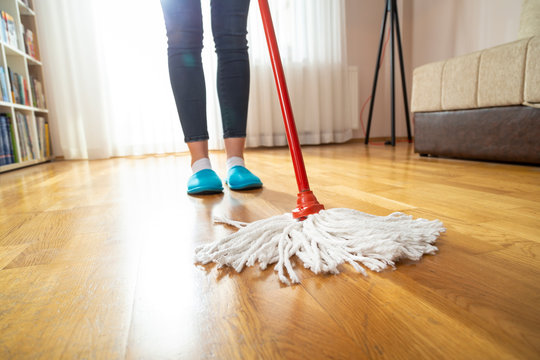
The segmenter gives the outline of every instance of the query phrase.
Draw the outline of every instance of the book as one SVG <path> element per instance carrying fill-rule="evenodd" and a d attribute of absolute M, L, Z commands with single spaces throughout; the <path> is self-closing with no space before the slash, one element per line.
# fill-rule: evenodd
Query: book
<path fill-rule="evenodd" d="M 18 48 L 18 44 L 16 26 L 14 18 L 9 14 L 5 12 L 4 11 L 6 25 L 7 37 L 7 43 L 11 46 L 17 48 Z"/>
<path fill-rule="evenodd" d="M 1 33 L 0 31 L 2 41 L 6 43 L 8 42 L 7 33 L 7 26 L 5 18 L 5 12 L 3 11 L 2 10 L 0 14 L 1 16 L 0 23 L 1 31 Z"/>
<path fill-rule="evenodd" d="M 24 89 L 23 79 L 22 75 L 15 73 L 17 81 L 18 86 L 19 97 L 19 101 L 18 103 L 23 105 L 25 104 L 25 100 Z"/>
<path fill-rule="evenodd" d="M 2 161 L 3 161 L 2 165 L 14 163 L 14 159 L 12 141 L 10 122 L 8 117 L 4 114 L 0 114 L 0 146 L 3 148 L 2 153 Z"/>
<path fill-rule="evenodd" d="M 14 103 L 31 106 L 30 99 L 30 91 L 27 79 L 20 74 L 13 71 L 8 66 L 9 81 L 11 85 L 11 96 Z M 37 87 L 36 91 L 38 103 L 45 107 L 44 101 L 44 97 L 42 93 L 42 87 L 39 81 L 35 83 Z"/>
<path fill-rule="evenodd" d="M 36 117 L 36 124 L 38 139 L 39 154 L 41 158 L 45 157 L 45 147 L 44 140 L 45 142 L 44 133 L 44 118 L 37 116 Z"/>
<path fill-rule="evenodd" d="M 30 89 L 32 97 L 33 106 L 38 108 L 38 104 L 36 90 L 36 79 L 31 76 L 30 77 Z"/>
<path fill-rule="evenodd" d="M 28 147 L 28 154 L 30 157 L 30 159 L 36 159 L 36 155 L 34 149 L 34 143 L 33 138 L 30 132 L 30 126 L 29 122 L 30 120 L 28 116 L 24 114 L 22 114 L 23 118 L 23 123 L 25 128 L 26 134 L 26 139 Z"/>
<path fill-rule="evenodd" d="M 50 140 L 50 136 L 48 123 L 45 123 L 45 140 L 46 152 L 46 156 L 47 158 L 51 156 L 52 152 L 52 150 Z"/>
<path fill-rule="evenodd" d="M 36 122 L 37 138 L 38 153 L 40 159 L 44 157 L 44 143 L 43 128 L 44 120 L 42 117 L 36 116 L 35 118 Z"/>
<path fill-rule="evenodd" d="M 4 68 L 1 65 L 0 68 L 0 87 L 2 95 L 2 101 L 9 102 L 10 100 L 10 98 L 7 87 L 6 76 Z"/>
<path fill-rule="evenodd" d="M 40 108 L 46 108 L 46 104 L 45 97 L 43 91 L 43 87 L 41 82 L 35 78 L 30 77 L 32 78 L 30 79 L 31 85 L 31 89 L 34 102 L 34 106 Z"/>
<path fill-rule="evenodd" d="M 4 133 L 5 132 L 4 127 L 4 122 L 1 116 L 0 118 L 0 166 L 8 164 L 7 157 L 8 157 L 7 152 L 7 148 L 5 144 Z"/>
<path fill-rule="evenodd" d="M 34 58 L 36 57 L 35 49 L 34 38 L 33 32 L 29 29 L 26 29 L 23 33 L 25 38 L 26 52 L 26 53 Z"/>
<path fill-rule="evenodd" d="M 26 78 L 23 78 L 23 83 L 25 99 L 24 104 L 28 106 L 30 106 L 30 100 L 28 87 L 28 83 Z"/>
<path fill-rule="evenodd" d="M 38 94 L 39 106 L 41 108 L 45 108 L 47 107 L 45 95 L 43 89 L 42 83 L 39 81 L 37 81 L 37 90 Z"/>
<path fill-rule="evenodd" d="M 12 102 L 15 103 L 19 103 L 19 99 L 18 90 L 16 87 L 17 86 L 17 82 L 15 80 L 15 76 L 13 71 L 8 66 L 8 71 L 9 79 L 11 86 L 11 92 Z"/>
<path fill-rule="evenodd" d="M 23 127 L 20 114 L 16 113 L 15 117 L 16 119 L 17 131 L 20 153 L 20 160 L 23 162 L 27 160 L 28 160 L 27 153 L 27 146 L 24 140 L 25 138 L 24 128 Z"/>
<path fill-rule="evenodd" d="M 5 119 L 7 135 L 7 140 L 9 147 L 10 159 L 10 163 L 14 163 L 15 162 L 15 158 L 14 154 L 15 152 L 14 145 L 12 140 L 13 136 L 12 135 L 12 130 L 10 118 L 6 113 Z"/>
<path fill-rule="evenodd" d="M 36 158 L 33 145 L 33 140 L 29 128 L 28 118 L 24 113 L 17 112 L 16 115 L 17 119 L 17 123 L 18 135 L 21 153 L 21 157 L 22 161 L 26 161 L 31 160 Z"/>
<path fill-rule="evenodd" d="M 20 159 L 19 152 L 20 147 L 18 139 L 16 135 L 15 129 L 16 125 L 15 121 L 9 114 L 5 114 L 9 121 L 11 136 L 12 145 L 13 153 L 13 159 L 15 163 L 17 163 L 21 161 Z"/>
<path fill-rule="evenodd" d="M 21 23 L 19 23 L 19 30 L 22 35 L 22 38 L 17 37 L 18 41 L 18 47 L 21 51 L 25 52 L 25 28 L 23 24 Z"/>

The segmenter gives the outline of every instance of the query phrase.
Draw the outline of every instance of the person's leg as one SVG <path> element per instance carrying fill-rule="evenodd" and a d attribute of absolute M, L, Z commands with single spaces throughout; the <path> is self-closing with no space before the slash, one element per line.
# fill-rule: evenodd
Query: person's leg
<path fill-rule="evenodd" d="M 190 150 L 192 157 L 192 163 L 203 157 L 208 157 L 207 142 L 208 138 L 206 112 L 206 89 L 201 57 L 203 45 L 203 33 L 202 16 L 200 0 L 161 0 L 167 32 L 168 44 L 168 58 L 170 79 L 185 140 Z"/>
<path fill-rule="evenodd" d="M 221 181 L 217 175 L 212 169 L 208 156 L 208 138 L 206 110 L 206 89 L 201 56 L 203 44 L 203 31 L 201 5 L 200 0 L 161 0 L 167 32 L 168 44 L 168 58 L 170 79 L 185 140 L 191 153 L 191 162 L 193 174 L 188 181 L 188 194 L 200 194 L 221 192 L 223 188 Z"/>
<path fill-rule="evenodd" d="M 223 127 L 223 138 L 245 138 L 249 96 L 250 74 L 247 38 L 247 20 L 250 0 L 211 0 L 212 30 L 218 59 L 217 82 L 217 88 L 221 111 Z"/>
<path fill-rule="evenodd" d="M 189 149 L 191 157 L 191 165 L 200 159 L 209 158 L 208 146 L 208 142 L 209 141 L 205 140 L 204 141 L 200 141 L 188 142 L 186 143 Z"/>
<path fill-rule="evenodd" d="M 227 158 L 234 157 L 238 157 L 243 158 L 244 156 L 245 141 L 245 137 L 230 137 L 224 139 L 225 146 L 227 157 Z"/>
<path fill-rule="evenodd" d="M 232 190 L 241 190 L 262 187 L 262 181 L 245 168 L 244 158 L 244 151 L 246 132 L 249 96 L 250 74 L 247 38 L 247 22 L 250 0 L 211 0 L 212 16 L 212 28 L 218 61 L 217 88 L 221 111 L 226 152 L 227 156 L 227 177 L 226 182 Z"/>

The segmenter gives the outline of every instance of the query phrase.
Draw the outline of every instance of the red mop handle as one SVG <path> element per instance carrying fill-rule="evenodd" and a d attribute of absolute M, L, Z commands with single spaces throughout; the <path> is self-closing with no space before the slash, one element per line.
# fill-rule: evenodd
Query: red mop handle
<path fill-rule="evenodd" d="M 310 190 L 300 145 L 294 119 L 280 55 L 269 7 L 267 0 L 259 0 L 259 5 L 266 37 L 275 80 L 284 121 L 287 138 L 294 168 L 297 183 L 299 191 L 297 203 L 299 207 L 293 211 L 294 218 L 304 218 L 308 215 L 318 212 L 325 207 L 318 203 L 315 197 Z"/>
<path fill-rule="evenodd" d="M 298 186 L 299 192 L 309 191 L 309 185 L 298 137 L 293 114 L 281 60 L 269 7 L 267 0 L 259 0 L 259 5 L 267 42 L 280 103 L 282 112 L 289 146 Z"/>

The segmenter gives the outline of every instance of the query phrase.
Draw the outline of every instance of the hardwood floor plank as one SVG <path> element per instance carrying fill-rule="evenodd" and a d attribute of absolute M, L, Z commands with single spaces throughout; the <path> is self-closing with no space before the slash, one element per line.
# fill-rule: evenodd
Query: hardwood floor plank
<path fill-rule="evenodd" d="M 20 245 L 4 246 L 0 246 L 0 270 L 13 261 L 13 259 L 19 256 L 30 245 L 28 244 L 18 244 Z"/>
<path fill-rule="evenodd" d="M 313 297 L 323 306 L 357 343 L 362 346 L 364 355 L 360 358 L 383 359 L 435 358 L 447 359 L 460 358 L 513 358 L 512 353 L 503 347 L 493 343 L 485 334 L 470 329 L 457 318 L 452 317 L 410 292 L 377 275 L 371 275 L 365 280 L 358 280 L 356 276 L 351 277 L 346 275 L 336 278 L 310 278 L 303 283 Z M 462 344 L 470 344 L 466 348 Z M 334 304 L 341 304 L 337 308 Z"/>
<path fill-rule="evenodd" d="M 3 358 L 13 357 L 18 358 L 122 358 L 126 348 L 125 340 L 131 315 L 131 306 L 133 299 L 133 281 L 132 270 L 122 271 L 123 264 L 110 263 L 105 266 L 101 263 L 84 262 L 76 264 L 52 266 L 42 265 L 19 269 L 1 270 L 0 281 L 2 285 L 1 306 L 2 310 L 0 332 L 0 350 Z"/>
<path fill-rule="evenodd" d="M 90 161 L 58 161 L 0 174 L 0 358 L 94 358 L 101 359 L 208 358 L 315 359 L 322 358 L 403 359 L 418 358 L 531 359 L 540 357 L 540 170 L 536 167 L 415 156 L 411 144 L 400 143 L 395 148 L 356 143 L 303 147 L 305 161 L 313 192 L 327 208 L 346 207 L 382 216 L 398 210 L 417 217 L 442 220 L 447 230 L 437 241 L 439 252 L 416 261 L 399 262 L 395 271 L 369 272 L 366 278 L 347 265 L 340 265 L 341 275 L 316 275 L 292 259 L 302 284 L 283 286 L 272 269 L 247 268 L 240 275 L 231 269 L 193 263 L 194 248 L 235 231 L 231 227 L 212 223 L 216 214 L 248 222 L 286 213 L 295 207 L 297 187 L 288 148 L 252 149 L 246 152 L 247 165 L 264 181 L 264 188 L 239 193 L 225 188 L 223 195 L 187 196 L 185 185 L 191 173 L 186 153 Z M 219 176 L 226 174 L 225 154 L 213 151 L 209 156 Z"/>

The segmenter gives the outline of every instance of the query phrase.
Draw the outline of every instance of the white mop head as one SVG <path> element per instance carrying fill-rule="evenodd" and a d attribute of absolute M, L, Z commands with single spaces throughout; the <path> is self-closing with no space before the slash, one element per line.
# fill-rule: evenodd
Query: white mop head
<path fill-rule="evenodd" d="M 280 215 L 246 224 L 225 218 L 214 218 L 215 222 L 228 224 L 237 227 L 238 231 L 224 238 L 196 248 L 195 262 L 204 263 L 215 262 L 220 267 L 225 265 L 233 267 L 238 273 L 246 266 L 252 266 L 258 261 L 262 270 L 270 264 L 277 263 L 274 268 L 283 283 L 289 284 L 284 268 L 293 283 L 298 283 L 299 279 L 292 267 L 290 259 L 294 254 L 302 261 L 305 267 L 316 273 L 338 273 L 338 266 L 346 262 L 365 275 L 365 270 L 359 263 L 374 271 L 381 271 L 389 266 L 394 267 L 396 261 L 403 259 L 419 260 L 423 254 L 434 254 L 438 248 L 433 245 L 440 233 L 446 231 L 440 220 L 413 219 L 412 216 L 397 212 L 384 217 L 367 214 L 356 210 L 341 208 L 320 211 L 303 221 L 294 220 L 291 214 Z"/>

